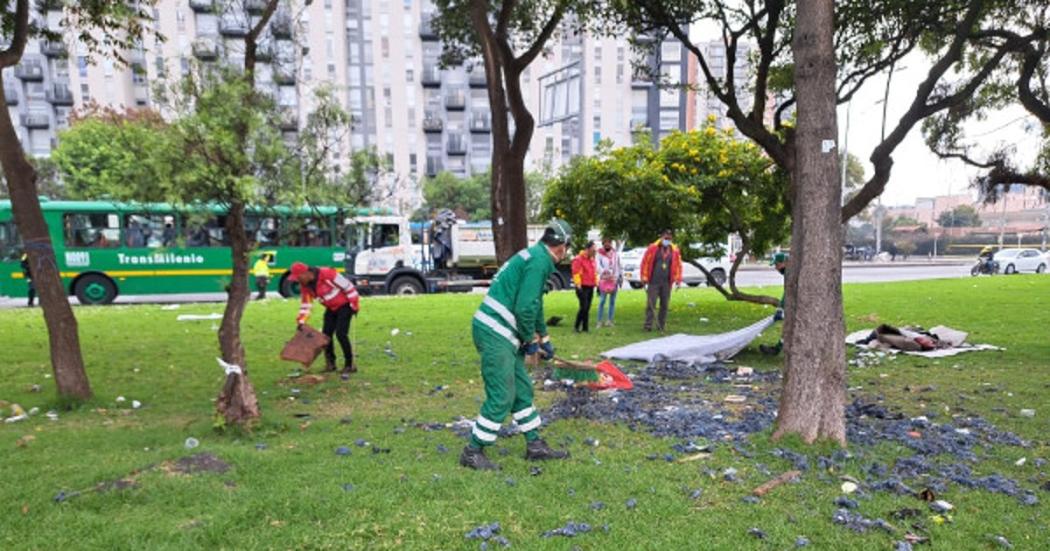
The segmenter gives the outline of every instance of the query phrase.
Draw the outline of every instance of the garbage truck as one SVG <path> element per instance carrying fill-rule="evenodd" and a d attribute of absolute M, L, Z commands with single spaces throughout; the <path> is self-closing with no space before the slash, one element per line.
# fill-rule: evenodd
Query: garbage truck
<path fill-rule="evenodd" d="M 346 252 L 344 262 L 345 271 L 362 293 L 405 295 L 444 292 L 468 292 L 474 288 L 488 286 L 492 277 L 499 270 L 491 224 L 486 222 L 470 223 L 458 219 L 449 211 L 444 211 L 429 223 L 419 224 L 418 238 L 413 239 L 412 225 L 407 217 L 396 215 L 359 216 L 346 220 Z M 548 280 L 548 290 L 559 290 L 571 287 L 571 270 L 566 258 Z M 539 240 L 544 230 L 543 225 L 529 225 L 527 241 L 531 244 Z"/>

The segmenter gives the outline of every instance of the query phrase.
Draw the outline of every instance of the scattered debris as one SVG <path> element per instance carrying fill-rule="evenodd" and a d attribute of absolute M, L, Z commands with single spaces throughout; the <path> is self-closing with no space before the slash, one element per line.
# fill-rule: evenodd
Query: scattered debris
<path fill-rule="evenodd" d="M 188 437 L 183 444 L 186 449 L 193 449 L 199 446 L 200 442 L 196 438 Z"/>
<path fill-rule="evenodd" d="M 212 314 L 205 315 L 185 314 L 177 316 L 176 321 L 196 321 L 219 320 L 223 318 L 222 314 L 214 313 L 210 313 Z"/>
<path fill-rule="evenodd" d="M 349 447 L 343 446 L 339 447 L 335 449 L 335 454 L 341 456 L 346 456 L 351 455 L 351 451 Z"/>
<path fill-rule="evenodd" d="M 548 538 L 556 536 L 574 537 L 578 535 L 590 532 L 592 529 L 588 523 L 577 523 L 573 521 L 569 521 L 565 526 L 542 533 L 542 538 Z"/>
<path fill-rule="evenodd" d="M 626 501 L 625 505 L 628 510 L 631 510 L 636 508 L 637 504 L 637 500 L 634 498 L 630 498 Z"/>
<path fill-rule="evenodd" d="M 799 548 L 808 546 L 810 544 L 810 540 L 804 536 L 798 536 L 795 541 L 795 547 Z"/>
<path fill-rule="evenodd" d="M 858 488 L 857 484 L 852 482 L 848 481 L 841 484 L 841 489 L 844 494 L 851 494 L 855 492 Z"/>
<path fill-rule="evenodd" d="M 801 476 L 801 472 L 797 470 L 792 470 L 784 473 L 754 489 L 752 495 L 762 497 L 774 489 L 792 480 L 794 480 Z"/>
<path fill-rule="evenodd" d="M 724 401 L 728 403 L 743 403 L 747 401 L 747 397 L 745 396 L 732 394 L 725 396 Z"/>
<path fill-rule="evenodd" d="M 1019 413 L 1021 417 L 1031 418 L 1035 416 L 1035 410 L 1033 409 L 1021 409 Z"/>
<path fill-rule="evenodd" d="M 757 528 L 753 527 L 748 530 L 748 534 L 758 539 L 763 540 L 767 538 L 767 534 L 763 531 Z"/>
<path fill-rule="evenodd" d="M 945 513 L 950 511 L 954 509 L 954 506 L 950 503 L 946 501 L 942 500 L 938 500 L 931 503 L 930 506 L 931 510 L 937 513 Z"/>
<path fill-rule="evenodd" d="M 184 474 L 192 474 L 202 472 L 225 473 L 231 466 L 212 454 L 208 453 L 199 453 L 176 460 L 171 468 L 172 471 Z"/>
<path fill-rule="evenodd" d="M 996 535 L 991 538 L 1000 548 L 1009 549 L 1013 549 L 1013 544 L 1007 540 L 1008 539 L 1001 535 Z"/>

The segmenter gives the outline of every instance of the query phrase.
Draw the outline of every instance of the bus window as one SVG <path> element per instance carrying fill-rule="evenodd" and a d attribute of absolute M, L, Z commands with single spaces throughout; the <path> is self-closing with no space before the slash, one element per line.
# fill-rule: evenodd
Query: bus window
<path fill-rule="evenodd" d="M 248 215 L 245 219 L 245 228 L 248 239 L 260 247 L 277 246 L 279 236 L 277 219 L 270 217 L 263 217 Z"/>
<path fill-rule="evenodd" d="M 71 213 L 64 216 L 65 243 L 67 247 L 82 248 L 114 248 L 120 246 L 119 216 L 115 214 L 103 213 Z"/>
<path fill-rule="evenodd" d="M 282 244 L 290 246 L 303 247 L 330 247 L 332 242 L 330 225 L 328 218 L 314 218 L 291 218 L 287 219 L 282 238 Z"/>
<path fill-rule="evenodd" d="M 145 214 L 132 214 L 125 217 L 125 235 L 124 240 L 125 246 L 132 248 L 139 247 L 159 248 L 176 246 L 175 216 L 169 215 Z"/>
<path fill-rule="evenodd" d="M 396 224 L 375 224 L 372 229 L 372 248 L 396 247 L 400 244 L 399 237 L 399 226 Z"/>
<path fill-rule="evenodd" d="M 20 258 L 21 246 L 21 241 L 18 236 L 17 228 L 13 222 L 0 223 L 0 261 L 18 260 Z"/>
<path fill-rule="evenodd" d="M 214 247 L 229 246 L 229 242 L 226 235 L 225 226 L 225 216 L 217 216 L 219 217 L 200 218 L 196 217 L 188 218 L 185 223 L 186 239 L 187 247 Z"/>
<path fill-rule="evenodd" d="M 346 250 L 355 253 L 365 249 L 368 241 L 368 232 L 369 224 L 365 222 L 356 223 L 350 220 L 344 228 L 345 236 Z"/>

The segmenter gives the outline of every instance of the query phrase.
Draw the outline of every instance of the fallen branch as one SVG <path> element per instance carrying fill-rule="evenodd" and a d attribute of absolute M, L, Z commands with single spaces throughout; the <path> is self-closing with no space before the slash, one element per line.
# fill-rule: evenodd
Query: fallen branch
<path fill-rule="evenodd" d="M 801 476 L 801 472 L 797 470 L 793 470 L 784 473 L 754 489 L 751 493 L 755 496 L 761 497 L 778 487 Z"/>

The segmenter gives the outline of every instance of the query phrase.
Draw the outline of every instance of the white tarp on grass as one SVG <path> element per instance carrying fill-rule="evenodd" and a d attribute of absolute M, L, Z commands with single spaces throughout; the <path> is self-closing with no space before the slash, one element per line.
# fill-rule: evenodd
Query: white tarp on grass
<path fill-rule="evenodd" d="M 728 360 L 737 354 L 775 322 L 770 316 L 742 329 L 725 333 L 710 335 L 696 335 L 678 334 L 636 343 L 604 352 L 601 355 L 611 359 L 647 361 L 681 361 L 697 364 Z"/>

